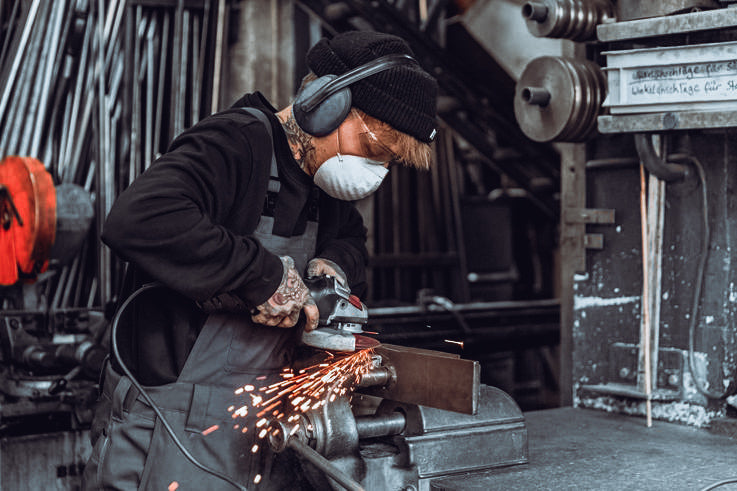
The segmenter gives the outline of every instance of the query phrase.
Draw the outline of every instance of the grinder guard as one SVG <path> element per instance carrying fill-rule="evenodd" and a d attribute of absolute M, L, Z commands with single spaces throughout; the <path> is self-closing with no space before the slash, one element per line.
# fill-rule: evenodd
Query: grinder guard
<path fill-rule="evenodd" d="M 339 283 L 332 275 L 305 278 L 305 283 L 309 289 L 310 293 L 318 308 L 319 312 L 318 326 L 315 330 L 303 333 L 302 342 L 307 345 L 312 347 L 342 352 L 353 352 L 364 347 L 371 347 L 379 344 L 374 342 L 364 346 L 370 339 L 356 336 L 363 332 L 363 327 L 368 321 L 368 311 L 366 307 L 355 295 L 351 295 L 350 290 Z"/>

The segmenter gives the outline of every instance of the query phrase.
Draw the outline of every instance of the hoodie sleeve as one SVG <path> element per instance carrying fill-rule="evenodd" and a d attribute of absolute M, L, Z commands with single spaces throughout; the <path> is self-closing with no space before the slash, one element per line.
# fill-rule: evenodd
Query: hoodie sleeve
<path fill-rule="evenodd" d="M 282 275 L 282 262 L 249 235 L 236 233 L 239 227 L 232 227 L 234 210 L 250 210 L 246 213 L 236 213 L 241 223 L 256 223 L 261 213 L 264 195 L 268 180 L 268 163 L 270 159 L 266 145 L 251 144 L 267 137 L 265 128 L 248 120 L 248 116 L 220 114 L 205 119 L 178 137 L 167 152 L 120 194 L 109 213 L 103 229 L 102 241 L 123 259 L 130 262 L 174 290 L 194 300 L 203 301 L 221 293 L 234 292 L 251 308 L 267 300 L 279 285 Z"/>

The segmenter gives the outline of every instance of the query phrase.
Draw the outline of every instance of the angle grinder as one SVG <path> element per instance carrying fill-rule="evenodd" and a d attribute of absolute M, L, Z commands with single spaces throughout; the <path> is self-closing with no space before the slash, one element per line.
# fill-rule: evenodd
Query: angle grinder
<path fill-rule="evenodd" d="M 302 342 L 309 346 L 337 352 L 353 352 L 378 346 L 379 342 L 372 338 L 360 335 L 364 332 L 363 328 L 368 322 L 368 310 L 365 305 L 333 276 L 325 275 L 305 278 L 305 283 L 319 310 L 319 319 L 317 328 L 308 332 L 303 332 Z"/>

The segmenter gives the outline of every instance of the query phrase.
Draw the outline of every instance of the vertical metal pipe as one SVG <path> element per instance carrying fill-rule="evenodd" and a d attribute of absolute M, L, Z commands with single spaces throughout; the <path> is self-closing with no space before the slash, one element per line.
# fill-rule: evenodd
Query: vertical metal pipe
<path fill-rule="evenodd" d="M 144 166 L 146 170 L 151 165 L 153 157 L 153 131 L 154 79 L 155 72 L 154 57 L 155 43 L 154 39 L 157 28 L 157 24 L 155 20 L 155 15 L 153 13 L 146 38 L 146 58 L 147 62 L 146 79 L 146 110 L 144 116 L 146 129 L 145 132 L 145 145 Z"/>
<path fill-rule="evenodd" d="M 14 124 L 20 131 L 18 145 L 18 154 L 23 155 L 30 155 L 30 150 L 33 130 L 38 117 L 37 113 L 40 107 L 40 99 L 42 95 L 45 78 L 43 74 L 44 68 L 52 57 L 51 46 L 46 40 L 57 15 L 58 9 L 54 9 L 53 4 L 46 4 L 39 17 L 41 23 L 34 31 L 35 41 L 33 45 L 37 46 L 40 54 L 38 63 L 32 73 L 33 80 L 30 98 L 27 101 L 26 112 L 21 115 L 21 119 Z M 34 153 L 33 157 L 38 157 Z"/>
<path fill-rule="evenodd" d="M 5 56 L 7 55 L 8 51 L 11 41 L 14 37 L 15 29 L 15 20 L 18 15 L 19 6 L 23 3 L 19 1 L 15 1 L 13 7 L 12 11 L 8 19 L 8 26 L 1 50 L 0 51 L 0 67 L 5 65 Z"/>
<path fill-rule="evenodd" d="M 218 112 L 220 105 L 220 83 L 222 72 L 222 60 L 224 51 L 225 25 L 225 18 L 226 0 L 218 0 L 218 9 L 216 27 L 216 35 L 213 74 L 213 80 L 212 97 L 211 112 Z"/>
<path fill-rule="evenodd" d="M 165 10 L 162 28 L 160 36 L 161 40 L 161 55 L 159 61 L 159 72 L 157 92 L 156 102 L 153 149 L 157 156 L 160 151 L 160 140 L 162 128 L 163 107 L 164 95 L 164 88 L 166 80 L 166 64 L 168 49 L 168 44 L 170 17 L 169 12 Z"/>
<path fill-rule="evenodd" d="M 184 10 L 183 7 L 183 0 L 178 0 L 174 21 L 174 32 L 172 46 L 172 62 L 171 91 L 171 102 L 169 123 L 170 121 L 169 142 L 180 133 L 181 129 L 178 125 L 178 115 L 180 111 L 179 88 L 181 81 L 178 75 L 178 70 L 181 65 L 182 33 L 183 26 L 182 26 Z"/>
<path fill-rule="evenodd" d="M 640 356 L 643 360 L 639 363 L 638 372 L 638 385 L 642 385 L 642 390 L 646 397 L 646 426 L 651 427 L 652 423 L 651 402 L 652 390 L 650 372 L 650 313 L 649 266 L 648 261 L 649 257 L 647 236 L 648 224 L 647 224 L 645 175 L 643 166 L 640 166 L 641 189 L 640 196 L 641 226 L 642 258 L 643 279 L 642 300 L 642 308 L 640 338 Z M 643 373 L 640 373 L 640 366 Z"/>
<path fill-rule="evenodd" d="M 401 193 L 400 180 L 400 173 L 396 172 L 392 177 L 391 186 L 392 226 L 391 240 L 392 242 L 391 253 L 396 256 L 401 253 L 401 224 L 399 218 L 400 214 L 399 197 Z M 396 267 L 392 268 L 393 284 L 392 296 L 399 298 L 401 290 L 400 268 Z"/>
<path fill-rule="evenodd" d="M 55 310 L 59 307 L 61 299 L 62 292 L 64 291 L 64 285 L 66 285 L 68 274 L 69 276 L 69 268 L 66 266 L 64 266 L 59 277 L 51 304 L 51 311 Z"/>
<path fill-rule="evenodd" d="M 59 305 L 60 307 L 65 308 L 69 306 L 68 302 L 75 281 L 77 281 L 77 276 L 80 263 L 81 251 L 75 257 L 72 262 L 71 266 L 69 269 L 69 273 L 66 285 L 64 285 L 63 291 Z"/>
<path fill-rule="evenodd" d="M 177 91 L 175 122 L 175 137 L 179 135 L 186 127 L 186 119 L 185 121 L 186 107 L 187 73 L 189 58 L 189 52 L 190 32 L 189 19 L 190 15 L 189 10 L 183 10 L 182 27 L 181 50 L 181 59 L 178 67 L 179 73 L 179 79 Z"/>
<path fill-rule="evenodd" d="M 193 14 L 192 19 L 193 28 L 192 39 L 192 58 L 191 81 L 191 95 L 190 126 L 195 124 L 199 120 L 200 82 L 198 76 L 199 72 L 198 72 L 200 56 L 199 43 L 197 42 L 200 37 L 200 18 L 195 14 Z"/>
<path fill-rule="evenodd" d="M 103 19 L 104 13 L 104 0 L 98 0 L 98 22 L 97 27 L 98 31 L 97 56 L 97 65 L 96 70 L 98 86 L 99 144 L 100 151 L 98 157 L 100 164 L 97 174 L 97 199 L 101 206 L 98 207 L 98 230 L 101 230 L 101 225 L 109 210 L 108 201 L 112 201 L 112 196 L 107 195 L 106 190 L 108 183 L 105 181 L 114 179 L 114 172 L 108 175 L 108 161 L 109 157 L 107 141 L 108 129 L 108 122 L 105 112 L 105 81 L 104 50 L 105 44 Z M 100 297 L 101 305 L 105 305 L 110 295 L 109 273 L 110 269 L 110 251 L 105 247 L 100 248 L 99 274 L 100 284 Z"/>
<path fill-rule="evenodd" d="M 207 0 L 204 2 L 202 26 L 199 49 L 199 58 L 197 66 L 196 78 L 198 82 L 198 89 L 196 93 L 197 101 L 197 121 L 200 117 L 201 112 L 201 102 L 203 87 L 207 87 L 207 85 L 204 81 L 204 68 L 207 57 L 206 55 L 210 12 L 212 0 Z M 205 107 L 203 112 L 206 114 L 210 112 Z"/>
<path fill-rule="evenodd" d="M 39 27 L 33 30 L 30 41 L 30 45 L 23 64 L 21 78 L 18 80 L 20 91 L 15 93 L 11 106 L 15 106 L 6 122 L 6 127 L 11 128 L 10 137 L 7 148 L 14 153 L 19 154 L 27 153 L 21 148 L 27 125 L 30 119 L 28 112 L 29 108 L 34 102 L 34 94 L 37 89 L 37 83 L 42 79 L 37 74 L 38 67 L 42 60 L 45 51 L 42 45 L 43 36 L 49 10 L 46 8 L 39 11 L 36 17 Z"/>
<path fill-rule="evenodd" d="M 26 21 L 21 37 L 16 55 L 11 66 L 8 79 L 6 80 L 4 89 L 0 98 L 0 121 L 2 121 L 14 83 L 21 62 L 26 60 L 26 47 L 28 42 L 28 38 L 30 37 L 40 2 L 40 0 L 33 0 Z"/>
<path fill-rule="evenodd" d="M 111 65 L 114 52 L 114 48 L 118 45 L 114 41 L 118 39 L 120 29 L 126 8 L 126 2 L 116 2 L 117 10 L 114 22 L 110 34 L 105 37 L 111 41 L 106 51 L 105 62 L 105 67 L 110 67 Z"/>
<path fill-rule="evenodd" d="M 131 143 L 129 155 L 129 166 L 128 183 L 131 184 L 138 174 L 139 170 L 139 166 L 138 162 L 140 151 L 139 147 L 140 97 L 139 71 L 140 67 L 140 39 L 139 32 L 142 19 L 142 5 L 137 5 L 135 12 L 133 50 L 132 83 L 132 103 L 131 122 L 130 139 Z"/>
<path fill-rule="evenodd" d="M 460 206 L 460 183 L 459 183 L 453 154 L 452 135 L 447 131 L 446 148 L 446 167 L 448 174 L 448 180 L 450 192 L 450 207 L 452 211 L 452 224 L 454 228 L 456 240 L 459 265 L 462 277 L 460 284 L 460 301 L 465 302 L 469 300 L 470 296 L 468 281 L 466 281 L 468 270 L 465 248 L 465 241 L 462 224 L 462 220 Z"/>
<path fill-rule="evenodd" d="M 46 43 L 48 47 L 48 57 L 42 82 L 43 86 L 41 91 L 38 112 L 35 118 L 35 126 L 31 133 L 30 152 L 30 156 L 38 156 L 40 152 L 41 139 L 44 134 L 44 130 L 51 92 L 51 85 L 54 78 L 53 74 L 55 66 L 58 64 L 57 57 L 63 23 L 63 15 L 66 10 L 66 0 L 58 0 L 54 2 L 55 12 L 55 16 L 50 23 L 52 27 L 51 37 L 49 45 L 49 36 L 46 36 Z M 47 161 L 45 165 L 49 165 Z"/>
<path fill-rule="evenodd" d="M 87 94 L 83 92 L 88 71 L 88 60 L 92 42 L 92 34 L 94 27 L 94 21 L 91 13 L 89 13 L 86 24 L 84 39 L 77 71 L 77 77 L 75 85 L 71 112 L 69 118 L 65 123 L 68 130 L 67 137 L 62 143 L 63 149 L 63 158 L 60 171 L 60 177 L 62 181 L 69 179 L 74 179 L 74 174 L 68 175 L 67 170 L 71 165 L 72 153 L 76 139 L 81 134 L 78 130 L 80 126 L 78 119 L 79 115 L 79 109 L 82 103 L 82 99 L 87 97 Z"/>

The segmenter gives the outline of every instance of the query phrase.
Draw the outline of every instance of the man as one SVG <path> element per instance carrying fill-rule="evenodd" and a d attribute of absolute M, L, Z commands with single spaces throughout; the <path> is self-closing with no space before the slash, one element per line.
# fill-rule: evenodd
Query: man
<path fill-rule="evenodd" d="M 244 96 L 229 109 L 206 118 L 174 140 L 168 152 L 120 195 L 106 220 L 102 240 L 131 265 L 126 292 L 154 280 L 163 285 L 137 297 L 120 318 L 118 341 L 124 364 L 146 388 L 189 452 L 201 463 L 247 486 L 259 481 L 258 489 L 299 489 L 303 487 L 293 457 L 286 452 L 275 456 L 264 448 L 252 453 L 252 446 L 262 443 L 248 427 L 254 422 L 253 415 L 233 420 L 227 406 L 244 404 L 233 393 L 235 387 L 251 383 L 262 386 L 278 380 L 280 370 L 291 363 L 302 331 L 315 329 L 319 313 L 301 277 L 331 273 L 360 295 L 365 286 L 366 230 L 351 201 L 375 192 L 392 161 L 427 169 L 430 159 L 429 144 L 435 134 L 436 81 L 409 59 L 349 84 L 353 102 L 335 128 L 307 133 L 293 113 L 294 104 L 278 112 L 258 92 Z M 115 361 L 108 367 L 92 431 L 94 450 L 85 471 L 85 488 L 166 489 L 175 481 L 190 489 L 234 489 L 229 483 L 195 467 L 176 447 L 148 405 Z M 374 32 L 347 32 L 319 42 L 308 52 L 307 63 L 313 73 L 302 88 L 314 92 L 326 75 L 340 75 L 389 55 L 412 55 L 408 45 L 398 37 Z M 216 425 L 219 430 L 207 436 L 203 431 Z"/>

